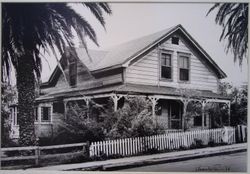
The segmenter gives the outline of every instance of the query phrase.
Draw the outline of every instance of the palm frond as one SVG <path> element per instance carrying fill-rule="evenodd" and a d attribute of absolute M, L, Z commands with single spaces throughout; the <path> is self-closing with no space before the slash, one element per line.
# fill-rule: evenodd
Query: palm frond
<path fill-rule="evenodd" d="M 87 37 L 98 46 L 96 34 L 94 30 L 87 20 L 65 3 L 3 3 L 2 7 L 3 21 L 3 25 L 2 29 L 4 34 L 3 35 L 2 73 L 2 77 L 9 77 L 10 64 L 13 64 L 14 68 L 18 70 L 18 59 L 26 54 L 32 54 L 34 71 L 37 77 L 40 78 L 42 68 L 41 63 L 40 51 L 49 52 L 50 49 L 56 58 L 57 56 L 56 50 L 58 50 L 61 56 L 68 48 L 74 53 L 73 34 L 73 30 L 75 30 L 79 39 L 81 40 L 87 52 L 87 45 L 84 39 Z M 105 29 L 105 21 L 103 17 L 103 13 L 111 14 L 111 9 L 107 3 L 86 3 L 85 7 L 90 9 L 92 13 Z"/>
<path fill-rule="evenodd" d="M 218 11 L 215 18 L 215 22 L 223 27 L 222 32 L 220 36 L 220 41 L 225 40 L 227 40 L 226 51 L 226 53 L 228 53 L 230 49 L 233 53 L 234 57 L 234 61 L 239 60 L 239 64 L 241 67 L 243 59 L 247 57 L 246 56 L 248 52 L 248 5 L 247 3 L 228 3 L 220 4 L 222 3 L 217 3 L 212 7 L 211 7 L 207 14 L 207 15 L 212 11 L 216 9 L 218 9 Z"/>

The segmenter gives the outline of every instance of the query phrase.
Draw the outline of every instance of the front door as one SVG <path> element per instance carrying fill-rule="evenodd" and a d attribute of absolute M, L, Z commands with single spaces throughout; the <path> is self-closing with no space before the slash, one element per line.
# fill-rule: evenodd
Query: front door
<path fill-rule="evenodd" d="M 172 101 L 168 104 L 170 104 L 170 129 L 181 129 L 181 106 L 179 102 L 175 101 Z"/>

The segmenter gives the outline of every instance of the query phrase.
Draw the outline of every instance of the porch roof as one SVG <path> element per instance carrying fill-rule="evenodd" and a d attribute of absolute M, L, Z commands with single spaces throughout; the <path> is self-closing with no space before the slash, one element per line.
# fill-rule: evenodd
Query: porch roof
<path fill-rule="evenodd" d="M 118 84 L 116 85 L 109 86 L 98 88 L 86 89 L 84 90 L 76 88 L 67 89 L 59 91 L 55 91 L 55 92 L 44 95 L 37 98 L 38 102 L 39 100 L 56 99 L 57 97 L 66 98 L 84 96 L 89 96 L 101 94 L 114 93 L 118 94 L 143 95 L 159 95 L 172 96 L 181 97 L 200 98 L 225 99 L 229 99 L 228 97 L 217 94 L 211 91 L 205 90 L 182 89 L 181 89 L 170 87 L 164 87 L 144 85 L 132 84 Z"/>

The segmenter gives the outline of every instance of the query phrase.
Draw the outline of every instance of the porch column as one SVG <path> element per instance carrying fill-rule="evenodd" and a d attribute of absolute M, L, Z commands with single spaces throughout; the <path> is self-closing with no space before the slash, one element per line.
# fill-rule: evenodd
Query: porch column
<path fill-rule="evenodd" d="M 231 111 L 230 113 L 231 107 L 231 102 L 227 102 L 228 108 L 228 126 L 230 126 L 231 121 L 230 117 L 231 113 L 230 115 Z"/>
<path fill-rule="evenodd" d="M 185 120 L 187 107 L 189 100 L 187 99 L 183 99 L 181 100 L 183 104 L 183 110 L 182 123 L 182 129 L 185 130 Z"/>
<path fill-rule="evenodd" d="M 159 99 L 160 98 L 153 97 L 149 97 L 149 98 L 152 103 L 152 115 L 154 120 L 156 121 L 155 112 L 155 107 L 157 103 L 157 102 Z"/>
<path fill-rule="evenodd" d="M 204 100 L 202 102 L 202 128 L 204 128 L 205 114 L 205 106 L 207 102 L 208 101 Z"/>
<path fill-rule="evenodd" d="M 122 96 L 114 94 L 112 95 L 111 96 L 112 100 L 113 98 L 114 106 L 114 111 L 117 111 L 118 107 L 118 102 L 119 100 Z"/>
<path fill-rule="evenodd" d="M 83 98 L 84 102 L 85 101 L 87 109 L 87 119 L 89 122 L 89 106 L 90 98 Z"/>
<path fill-rule="evenodd" d="M 67 114 L 67 105 L 68 101 L 64 101 L 64 118 L 67 119 L 66 112 Z"/>

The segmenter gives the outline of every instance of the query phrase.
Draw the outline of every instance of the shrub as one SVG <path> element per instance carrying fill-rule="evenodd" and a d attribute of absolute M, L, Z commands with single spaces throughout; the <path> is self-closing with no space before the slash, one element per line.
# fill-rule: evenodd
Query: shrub
<path fill-rule="evenodd" d="M 216 146 L 216 145 L 215 141 L 211 138 L 210 137 L 208 144 L 208 146 L 212 147 Z"/>
<path fill-rule="evenodd" d="M 113 124 L 112 123 L 112 127 L 107 134 L 107 137 L 111 139 L 122 138 L 126 138 L 144 136 L 148 136 L 156 134 L 164 133 L 164 128 L 156 123 L 153 119 L 151 109 L 151 103 L 144 98 L 140 97 L 134 97 L 132 98 L 128 98 L 126 99 L 123 107 L 116 112 L 114 113 L 110 113 L 111 117 L 116 117 L 116 119 L 111 119 L 107 117 L 107 119 L 112 120 Z"/>
<path fill-rule="evenodd" d="M 147 150 L 146 148 L 144 152 L 143 150 L 143 154 L 155 154 L 161 152 L 157 149 L 159 148 L 147 148 Z"/>
<path fill-rule="evenodd" d="M 200 139 L 195 139 L 195 144 L 196 148 L 200 148 L 204 147 L 204 144 L 202 140 Z"/>
<path fill-rule="evenodd" d="M 50 140 L 55 144 L 61 144 L 76 143 L 90 141 L 90 142 L 95 141 L 99 141 L 104 140 L 104 134 L 103 129 L 99 123 L 95 120 L 90 118 L 87 118 L 86 111 L 86 107 L 84 106 L 79 105 L 76 103 L 73 105 L 71 105 L 66 114 L 67 115 L 67 119 L 65 120 L 60 124 L 59 129 L 56 133 L 56 135 Z"/>

